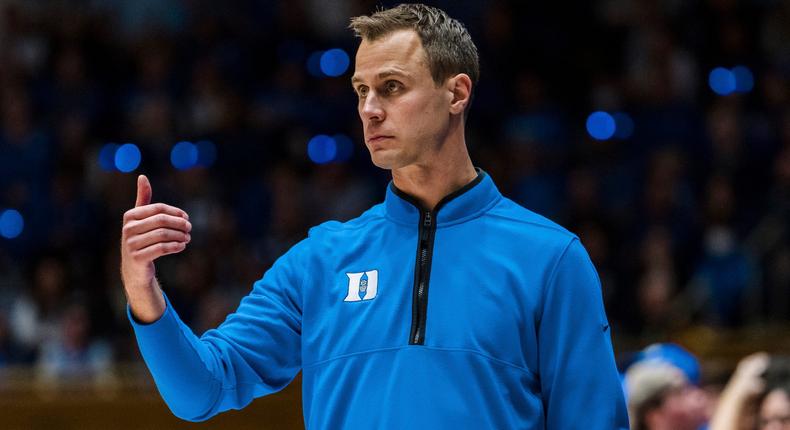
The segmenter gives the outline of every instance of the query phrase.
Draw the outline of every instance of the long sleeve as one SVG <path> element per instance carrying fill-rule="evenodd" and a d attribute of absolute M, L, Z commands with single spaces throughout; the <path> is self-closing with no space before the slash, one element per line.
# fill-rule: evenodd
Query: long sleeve
<path fill-rule="evenodd" d="M 543 306 L 538 332 L 540 377 L 546 423 L 546 428 L 550 430 L 587 429 L 628 429 L 628 418 L 623 393 L 615 363 L 609 328 L 603 305 L 600 283 L 594 267 L 582 245 L 574 238 L 565 249 L 552 273 L 544 291 Z"/>
<path fill-rule="evenodd" d="M 168 300 L 166 311 L 160 319 L 150 324 L 138 324 L 127 309 L 142 355 L 164 400 L 175 415 L 185 420 L 201 421 L 228 409 L 240 409 L 256 398 L 282 389 L 292 380 L 301 367 L 301 287 L 308 273 L 305 261 L 306 239 L 295 246 L 279 259 L 254 286 L 250 294 L 243 299 L 235 313 L 231 314 L 219 327 L 208 331 L 199 338 L 182 322 Z"/>

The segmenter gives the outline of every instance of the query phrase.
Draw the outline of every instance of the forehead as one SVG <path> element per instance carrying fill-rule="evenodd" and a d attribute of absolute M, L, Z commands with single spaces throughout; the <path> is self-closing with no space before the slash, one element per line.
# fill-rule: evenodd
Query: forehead
<path fill-rule="evenodd" d="M 761 410 L 763 415 L 780 414 L 790 414 L 790 399 L 783 390 L 777 389 L 768 394 L 763 402 Z"/>
<path fill-rule="evenodd" d="M 372 80 L 378 75 L 384 72 L 398 72 L 406 75 L 415 76 L 430 75 L 427 65 L 425 53 L 418 35 L 414 30 L 398 30 L 371 41 L 364 38 L 358 49 L 355 64 L 355 72 L 351 82 Z"/>

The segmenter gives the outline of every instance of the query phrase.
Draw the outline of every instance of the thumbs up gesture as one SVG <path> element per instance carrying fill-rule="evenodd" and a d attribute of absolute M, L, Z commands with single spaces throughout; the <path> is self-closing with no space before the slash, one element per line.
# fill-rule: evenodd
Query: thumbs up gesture
<path fill-rule="evenodd" d="M 164 312 L 164 302 L 155 275 L 154 260 L 162 256 L 183 251 L 191 239 L 190 232 L 192 227 L 186 212 L 178 208 L 161 203 L 151 204 L 152 192 L 151 184 L 146 176 L 140 175 L 137 182 L 137 194 L 135 206 L 124 214 L 121 241 L 121 274 L 128 299 L 134 315 L 143 322 L 153 322 Z"/>

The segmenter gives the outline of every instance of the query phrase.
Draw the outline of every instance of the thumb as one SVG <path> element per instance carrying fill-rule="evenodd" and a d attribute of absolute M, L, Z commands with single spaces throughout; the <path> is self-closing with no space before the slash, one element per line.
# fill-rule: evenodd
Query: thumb
<path fill-rule="evenodd" d="M 152 195 L 152 189 L 150 183 L 148 179 L 145 175 L 139 175 L 137 182 L 137 193 L 135 207 L 143 206 L 150 204 Z"/>

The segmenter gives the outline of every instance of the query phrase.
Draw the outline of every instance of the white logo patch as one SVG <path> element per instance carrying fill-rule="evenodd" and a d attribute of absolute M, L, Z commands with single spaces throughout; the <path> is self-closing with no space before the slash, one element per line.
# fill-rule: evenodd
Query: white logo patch
<path fill-rule="evenodd" d="M 354 302 L 371 300 L 375 298 L 377 294 L 378 274 L 378 270 L 371 270 L 371 271 L 352 273 L 346 273 L 349 279 L 348 289 L 348 293 L 344 300 L 346 302 Z"/>

